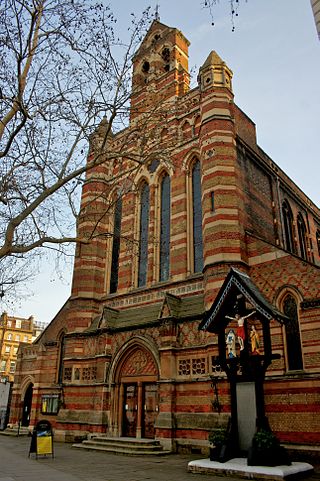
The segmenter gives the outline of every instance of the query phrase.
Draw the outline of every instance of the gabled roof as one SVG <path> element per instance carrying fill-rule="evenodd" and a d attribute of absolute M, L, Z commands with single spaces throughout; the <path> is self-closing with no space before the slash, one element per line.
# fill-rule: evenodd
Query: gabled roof
<path fill-rule="evenodd" d="M 269 321 L 274 319 L 281 323 L 286 323 L 289 319 L 267 300 L 256 286 L 248 275 L 234 268 L 231 268 L 212 306 L 205 316 L 199 327 L 199 329 L 217 333 L 224 327 L 226 323 L 225 316 L 231 313 L 237 300 L 237 295 L 242 294 L 246 300 L 250 303 L 259 315 L 265 320 Z"/>
<path fill-rule="evenodd" d="M 117 309 L 105 306 L 101 315 L 93 319 L 91 325 L 87 328 L 85 332 L 93 332 L 99 329 L 114 330 L 125 330 L 158 324 L 164 319 L 171 318 L 178 321 L 190 318 L 202 318 L 204 313 L 204 302 L 203 295 L 195 295 L 188 297 L 180 297 L 167 292 L 162 302 L 157 302 L 133 308 Z"/>
<path fill-rule="evenodd" d="M 174 27 L 171 27 L 163 23 L 156 19 L 154 19 L 151 24 L 151 25 L 141 43 L 139 47 L 135 53 L 134 58 L 135 58 L 143 51 L 145 47 L 148 43 L 149 37 L 153 35 L 155 31 L 159 30 L 163 32 L 165 31 L 170 32 L 174 32 L 172 31 L 179 33 L 179 35 L 183 37 L 189 47 L 190 43 L 183 34 L 180 30 Z"/>
<path fill-rule="evenodd" d="M 167 292 L 164 299 L 159 317 L 163 318 L 164 317 L 179 317 L 181 306 L 182 301 L 181 298 L 172 294 Z"/>

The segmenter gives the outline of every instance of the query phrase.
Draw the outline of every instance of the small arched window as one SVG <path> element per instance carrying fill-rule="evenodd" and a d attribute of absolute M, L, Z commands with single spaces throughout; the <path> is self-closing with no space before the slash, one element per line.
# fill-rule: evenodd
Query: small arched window
<path fill-rule="evenodd" d="M 139 243 L 139 248 L 138 271 L 138 287 L 145 286 L 147 281 L 148 250 L 148 237 L 149 215 L 150 200 L 149 185 L 145 182 L 143 182 L 140 192 L 140 220 Z"/>
<path fill-rule="evenodd" d="M 202 225 L 202 214 L 201 191 L 201 182 L 200 161 L 198 160 L 193 164 L 192 173 L 192 227 L 193 261 L 193 273 L 202 272 L 203 268 L 203 248 Z"/>
<path fill-rule="evenodd" d="M 288 370 L 299 370 L 303 369 L 303 364 L 300 333 L 298 315 L 297 303 L 295 298 L 289 293 L 285 298 L 283 302 L 283 311 L 290 319 L 285 326 L 287 360 Z"/>
<path fill-rule="evenodd" d="M 198 135 L 199 135 L 200 128 L 201 122 L 201 118 L 199 114 L 198 117 L 197 115 L 194 121 L 193 130 L 193 135 L 197 136 Z"/>
<path fill-rule="evenodd" d="M 186 121 L 182 124 L 182 128 L 181 126 L 183 140 L 187 140 L 191 138 L 191 127 L 188 121 Z"/>
<path fill-rule="evenodd" d="M 168 280 L 169 276 L 170 264 L 170 215 L 171 205 L 170 184 L 171 184 L 169 175 L 165 174 L 161 181 L 161 188 L 160 197 L 161 195 L 160 203 L 161 201 L 160 210 L 160 257 L 159 262 L 160 266 L 159 275 L 159 280 L 162 281 Z"/>
<path fill-rule="evenodd" d="M 114 293 L 117 291 L 118 285 L 119 261 L 120 246 L 121 232 L 121 227 L 122 205 L 122 197 L 120 196 L 116 201 L 115 205 L 114 218 L 113 233 L 112 256 L 111 265 L 110 288 L 110 293 Z"/>
<path fill-rule="evenodd" d="M 320 229 L 318 229 L 316 233 L 316 239 L 318 251 L 318 255 L 320 256 Z"/>
<path fill-rule="evenodd" d="M 285 248 L 290 252 L 295 253 L 294 239 L 293 228 L 293 218 L 292 211 L 287 201 L 285 200 L 282 205 L 282 211 L 284 227 L 284 232 Z"/>
<path fill-rule="evenodd" d="M 65 334 L 64 332 L 60 335 L 59 342 L 59 348 L 58 367 L 58 377 L 57 381 L 60 385 L 63 381 L 63 369 L 64 365 L 65 345 Z"/>
<path fill-rule="evenodd" d="M 300 250 L 300 254 L 303 259 L 307 260 L 307 233 L 305 223 L 301 213 L 299 213 L 297 219 L 297 223 L 299 242 Z"/>

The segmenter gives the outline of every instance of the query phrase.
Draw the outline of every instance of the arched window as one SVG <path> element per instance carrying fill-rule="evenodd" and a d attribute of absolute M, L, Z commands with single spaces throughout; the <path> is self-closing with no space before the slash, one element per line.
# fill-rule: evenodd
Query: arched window
<path fill-rule="evenodd" d="M 201 118 L 199 114 L 198 117 L 197 115 L 194 121 L 193 130 L 193 135 L 197 136 L 198 135 L 199 135 L 200 128 L 201 122 Z"/>
<path fill-rule="evenodd" d="M 299 242 L 300 250 L 300 254 L 303 259 L 307 260 L 307 244 L 306 237 L 307 233 L 305 223 L 301 213 L 299 213 L 297 219 L 297 223 Z"/>
<path fill-rule="evenodd" d="M 288 366 L 288 370 L 299 370 L 303 369 L 303 365 L 301 343 L 300 332 L 299 328 L 298 313 L 297 304 L 295 298 L 289 293 L 285 298 L 283 302 L 283 311 L 290 319 L 285 327 L 286 341 L 287 362 Z"/>
<path fill-rule="evenodd" d="M 64 364 L 65 344 L 65 333 L 63 332 L 60 336 L 59 341 L 60 345 L 59 348 L 58 367 L 58 377 L 57 381 L 60 385 L 63 381 L 63 372 Z"/>
<path fill-rule="evenodd" d="M 140 222 L 139 245 L 138 275 L 138 287 L 145 286 L 147 281 L 147 275 L 148 253 L 148 236 L 149 214 L 149 206 L 150 202 L 149 197 L 149 185 L 145 182 L 141 185 L 140 196 Z"/>
<path fill-rule="evenodd" d="M 282 211 L 284 227 L 285 247 L 288 251 L 294 253 L 295 251 L 294 243 L 293 226 L 293 217 L 291 209 L 287 201 L 284 201 L 282 205 Z"/>
<path fill-rule="evenodd" d="M 114 220 L 113 233 L 112 256 L 111 264 L 110 287 L 110 293 L 114 293 L 117 291 L 118 283 L 119 261 L 120 246 L 121 230 L 122 203 L 122 197 L 118 197 L 115 204 Z"/>
<path fill-rule="evenodd" d="M 194 164 L 192 170 L 192 229 L 193 251 L 193 272 L 202 272 L 203 268 L 203 249 L 202 226 L 202 214 L 201 191 L 201 183 L 200 162 L 198 159 Z"/>
<path fill-rule="evenodd" d="M 170 206 L 171 202 L 170 187 L 170 178 L 168 174 L 163 176 L 161 183 L 161 195 L 160 218 L 160 255 L 159 262 L 160 266 L 159 273 L 159 280 L 162 281 L 168 280 L 169 276 L 170 264 Z"/>
<path fill-rule="evenodd" d="M 185 121 L 182 126 L 182 136 L 184 141 L 189 139 L 191 136 L 191 127 L 188 121 Z"/>
<path fill-rule="evenodd" d="M 318 229 L 316 233 L 316 239 L 318 251 L 318 255 L 320 256 L 320 229 Z"/>

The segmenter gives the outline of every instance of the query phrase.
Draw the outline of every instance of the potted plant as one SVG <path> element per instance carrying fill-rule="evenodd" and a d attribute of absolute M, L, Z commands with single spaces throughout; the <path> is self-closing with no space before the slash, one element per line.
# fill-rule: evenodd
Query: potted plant
<path fill-rule="evenodd" d="M 287 465 L 291 464 L 288 458 L 287 452 L 284 448 L 280 446 L 280 443 L 277 437 L 273 434 L 271 430 L 263 429 L 259 429 L 255 434 L 252 441 L 252 445 L 250 449 L 248 455 L 248 465 L 273 466 L 287 464 Z"/>
<path fill-rule="evenodd" d="M 228 439 L 228 434 L 226 429 L 222 427 L 214 429 L 210 432 L 208 438 L 210 445 L 210 460 L 215 461 L 224 462 L 224 454 Z"/>

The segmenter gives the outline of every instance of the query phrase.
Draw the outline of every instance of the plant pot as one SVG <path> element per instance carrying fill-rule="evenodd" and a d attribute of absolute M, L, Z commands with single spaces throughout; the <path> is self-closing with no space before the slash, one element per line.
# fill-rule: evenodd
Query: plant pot
<path fill-rule="evenodd" d="M 212 461 L 216 461 L 221 463 L 225 463 L 229 458 L 230 460 L 230 456 L 227 449 L 227 446 L 228 445 L 224 444 L 220 446 L 210 447 L 210 460 Z"/>
<path fill-rule="evenodd" d="M 211 447 L 210 445 L 210 461 L 216 461 L 220 462 L 221 446 L 217 446 Z"/>
<path fill-rule="evenodd" d="M 254 447 L 250 447 L 248 453 L 247 465 L 252 466 L 267 466 L 269 467 L 283 465 L 290 465 L 291 463 L 289 460 L 288 455 L 286 451 L 283 447 L 273 448 L 262 450 L 258 449 Z"/>

